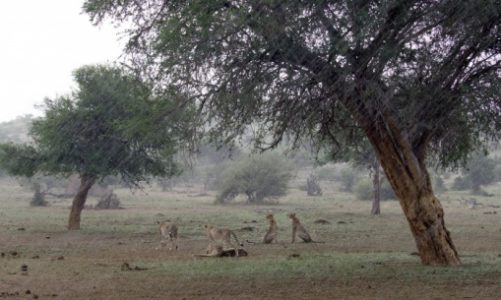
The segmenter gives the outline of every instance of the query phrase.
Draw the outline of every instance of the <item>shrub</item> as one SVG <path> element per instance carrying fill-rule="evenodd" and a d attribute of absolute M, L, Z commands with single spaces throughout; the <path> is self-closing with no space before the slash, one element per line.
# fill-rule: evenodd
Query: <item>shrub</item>
<path fill-rule="evenodd" d="M 117 195 L 113 192 L 109 192 L 105 195 L 103 195 L 94 208 L 97 209 L 117 209 L 121 208 L 120 206 L 120 202 Z"/>
<path fill-rule="evenodd" d="M 216 203 L 225 203 L 230 201 L 240 194 L 247 196 L 248 203 L 262 203 L 265 198 L 282 196 L 286 194 L 288 182 L 292 177 L 293 166 L 291 162 L 285 159 L 283 156 L 276 153 L 264 153 L 266 154 L 246 157 L 234 162 L 229 163 L 227 168 L 223 171 L 219 185 Z"/>
<path fill-rule="evenodd" d="M 228 165 L 233 163 L 235 161 L 225 161 L 220 163 L 205 167 L 202 171 L 204 175 L 203 176 L 203 182 L 205 190 L 220 190 L 223 186 L 223 175 L 224 171 L 228 166 Z"/>
<path fill-rule="evenodd" d="M 338 176 L 336 168 L 333 164 L 326 164 L 326 165 L 319 167 L 315 169 L 315 174 L 319 180 L 324 181 L 334 181 L 338 180 Z"/>
<path fill-rule="evenodd" d="M 373 185 L 370 179 L 363 179 L 359 181 L 358 181 L 354 188 L 354 193 L 357 199 L 360 200 L 369 200 L 373 199 L 374 194 L 373 189 Z"/>
<path fill-rule="evenodd" d="M 358 178 L 358 175 L 356 171 L 352 168 L 347 168 L 341 169 L 340 175 L 341 189 L 346 192 L 353 192 L 353 188 Z"/>
<path fill-rule="evenodd" d="M 364 178 L 366 179 L 359 180 L 354 187 L 354 191 L 355 195 L 358 200 L 370 200 L 374 199 L 374 187 L 371 179 Z M 383 180 L 381 184 L 380 195 L 380 199 L 384 201 L 385 200 L 392 200 L 396 199 L 394 192 L 387 180 Z"/>
<path fill-rule="evenodd" d="M 495 165 L 495 161 L 491 158 L 487 156 L 483 153 L 474 153 L 469 161 L 465 170 L 463 170 L 467 175 L 471 183 L 471 188 L 474 193 L 478 193 L 481 192 L 481 185 L 487 185 L 495 181 L 495 175 L 494 171 Z"/>

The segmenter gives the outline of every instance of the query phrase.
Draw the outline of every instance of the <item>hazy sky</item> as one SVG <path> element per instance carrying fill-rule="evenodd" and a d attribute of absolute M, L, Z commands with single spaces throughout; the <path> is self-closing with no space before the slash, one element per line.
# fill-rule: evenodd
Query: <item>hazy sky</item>
<path fill-rule="evenodd" d="M 97 27 L 92 25 L 87 15 L 81 13 L 82 0 L 28 0 L 18 1 L 0 0 L 0 118 L 0 122 L 11 120 L 18 116 L 28 114 L 40 115 L 41 111 L 33 106 L 41 103 L 45 97 L 53 98 L 57 95 L 67 94 L 74 86 L 72 75 L 73 70 L 86 64 L 113 62 L 120 56 L 122 48 L 117 29 L 110 25 Z"/>

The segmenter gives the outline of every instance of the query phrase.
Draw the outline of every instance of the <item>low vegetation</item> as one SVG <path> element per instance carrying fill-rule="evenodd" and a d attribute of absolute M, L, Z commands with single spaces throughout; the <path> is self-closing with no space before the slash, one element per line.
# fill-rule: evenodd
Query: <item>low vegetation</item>
<path fill-rule="evenodd" d="M 340 191 L 331 184 L 324 187 L 322 197 L 308 197 L 293 185 L 276 205 L 214 205 L 215 192 L 209 191 L 203 196 L 198 196 L 203 189 L 203 185 L 188 187 L 180 185 L 167 192 L 155 187 L 133 194 L 126 188 L 115 189 L 124 210 L 83 210 L 85 221 L 80 232 L 67 232 L 64 227 L 71 198 L 57 198 L 47 195 L 48 207 L 38 208 L 26 205 L 33 194 L 10 179 L 2 179 L 0 187 L 5 192 L 0 198 L 0 252 L 4 253 L 0 260 L 0 294 L 5 293 L 26 295 L 27 290 L 41 298 L 57 295 L 56 299 L 135 299 L 139 298 L 160 299 L 229 299 L 237 296 L 252 299 L 384 299 L 463 298 L 496 299 L 500 292 L 501 257 L 497 237 L 501 229 L 499 201 L 494 197 L 475 196 L 478 205 L 472 210 L 463 200 L 471 197 L 470 192 L 447 191 L 441 198 L 448 212 L 446 220 L 457 242 L 464 266 L 456 268 L 423 267 L 415 253 L 415 246 L 404 229 L 407 225 L 397 201 L 382 202 L 382 216 L 375 218 L 369 216 L 370 202 L 356 201 L 353 194 Z M 206 222 L 234 230 L 250 256 L 238 258 L 195 258 L 195 254 L 204 254 L 208 243 L 203 227 Z M 291 222 L 286 215 L 294 211 L 314 239 L 325 242 L 321 244 L 291 243 Z M 157 222 L 169 219 L 179 226 L 178 251 L 170 243 L 163 248 Z M 278 227 L 277 243 L 259 244 L 269 226 L 264 215 L 273 210 Z M 484 188 L 491 194 L 501 195 L 501 185 L 491 185 Z M 100 197 L 89 196 L 89 205 L 95 205 Z M 331 224 L 315 223 L 320 217 Z M 27 265 L 26 276 L 21 271 L 21 265 Z M 245 227 L 252 227 L 253 231 L 241 230 Z"/>
<path fill-rule="evenodd" d="M 222 174 L 216 200 L 217 203 L 226 203 L 231 201 L 241 194 L 245 196 L 248 203 L 261 203 L 267 198 L 272 198 L 282 196 L 286 194 L 289 182 L 292 177 L 293 167 L 292 163 L 288 161 L 281 155 L 277 153 L 263 153 L 265 154 L 243 157 L 239 160 L 229 163 Z"/>

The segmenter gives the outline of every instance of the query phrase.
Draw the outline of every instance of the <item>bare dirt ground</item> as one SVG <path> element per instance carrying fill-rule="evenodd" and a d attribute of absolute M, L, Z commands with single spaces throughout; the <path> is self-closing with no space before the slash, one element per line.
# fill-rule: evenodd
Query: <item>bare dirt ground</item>
<path fill-rule="evenodd" d="M 328 190 L 322 197 L 306 197 L 303 192 L 295 190 L 277 204 L 259 206 L 239 204 L 223 206 L 212 205 L 213 195 L 201 193 L 196 189 L 185 188 L 163 193 L 155 189 L 132 194 L 126 190 L 117 190 L 124 210 L 85 210 L 82 217 L 82 231 L 68 232 L 65 228 L 70 199 L 48 199 L 51 206 L 44 208 L 28 207 L 31 193 L 4 181 L 0 201 L 0 299 L 267 299 L 501 299 L 501 214 L 496 197 L 478 198 L 479 206 L 471 210 L 463 203 L 472 196 L 465 193 L 447 193 L 440 196 L 445 209 L 447 226 L 460 253 L 464 265 L 456 268 L 426 267 L 420 264 L 409 229 L 397 202 L 383 202 L 381 217 L 369 216 L 370 203 L 353 200 L 350 195 Z M 237 258 L 198 258 L 193 255 L 203 253 L 207 245 L 202 227 L 205 222 L 234 229 L 241 240 L 250 240 L 258 244 L 244 243 L 250 256 Z M 161 247 L 156 221 L 167 219 L 174 221 L 180 226 L 179 251 L 173 251 Z M 294 211 L 315 239 L 326 243 L 312 244 L 290 244 L 290 223 L 285 213 Z M 274 212 L 280 229 L 279 242 L 270 246 L 259 243 L 266 229 L 264 214 L 269 211 Z M 314 224 L 317 219 L 326 219 L 331 224 Z"/>

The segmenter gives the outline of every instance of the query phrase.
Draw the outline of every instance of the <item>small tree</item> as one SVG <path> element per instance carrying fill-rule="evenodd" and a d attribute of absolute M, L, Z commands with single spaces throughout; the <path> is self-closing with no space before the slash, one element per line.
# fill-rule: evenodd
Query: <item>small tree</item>
<path fill-rule="evenodd" d="M 94 208 L 97 209 L 117 209 L 121 208 L 120 205 L 120 200 L 119 200 L 117 195 L 111 191 L 106 194 L 102 196 Z"/>
<path fill-rule="evenodd" d="M 261 155 L 247 157 L 230 164 L 223 173 L 218 194 L 216 201 L 218 203 L 224 203 L 230 201 L 240 194 L 246 194 L 248 203 L 262 203 L 265 198 L 270 197 L 278 197 L 286 194 L 288 182 L 292 177 L 292 172 L 293 168 L 292 164 L 276 153 L 266 153 Z"/>
<path fill-rule="evenodd" d="M 347 168 L 343 168 L 340 172 L 340 179 L 339 177 L 341 184 L 341 190 L 345 192 L 352 192 L 358 177 L 358 174 L 354 168 L 348 167 Z"/>
<path fill-rule="evenodd" d="M 119 68 L 103 66 L 85 66 L 73 73 L 79 89 L 69 96 L 60 97 L 54 100 L 46 99 L 46 117 L 34 121 L 31 130 L 31 135 L 34 140 L 34 146 L 5 144 L 0 149 L 0 164 L 11 174 L 32 177 L 35 173 L 62 174 L 67 176 L 77 173 L 80 178 L 80 186 L 73 200 L 68 225 L 68 229 L 79 229 L 81 212 L 84 206 L 90 188 L 98 181 L 109 175 L 119 175 L 123 180 L 136 186 L 149 175 L 160 176 L 170 176 L 176 172 L 176 166 L 173 159 L 184 118 L 182 114 L 168 115 L 167 113 L 173 104 L 172 98 L 159 100 L 147 85 Z"/>

